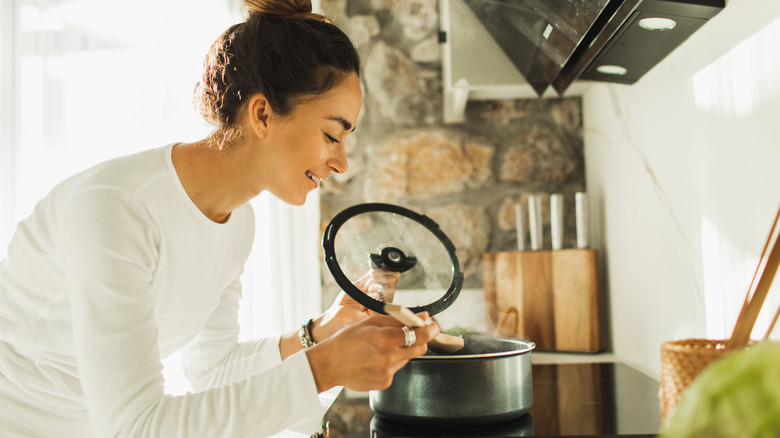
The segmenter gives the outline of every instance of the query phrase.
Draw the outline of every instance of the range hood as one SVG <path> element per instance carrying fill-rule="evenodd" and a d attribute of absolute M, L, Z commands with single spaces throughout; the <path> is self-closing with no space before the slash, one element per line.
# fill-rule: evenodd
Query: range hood
<path fill-rule="evenodd" d="M 716 14 L 725 7 L 725 0 L 439 0 L 444 90 L 444 123 L 461 122 L 467 100 L 527 98 L 551 95 L 577 94 L 576 80 L 586 80 L 633 84 Z"/>

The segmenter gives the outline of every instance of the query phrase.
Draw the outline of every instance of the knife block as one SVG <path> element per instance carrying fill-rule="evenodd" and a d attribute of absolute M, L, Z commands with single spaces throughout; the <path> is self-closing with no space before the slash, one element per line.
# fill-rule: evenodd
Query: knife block
<path fill-rule="evenodd" d="M 601 318 L 597 276 L 597 254 L 595 250 L 585 249 L 566 249 L 550 251 L 521 251 L 484 253 L 482 258 L 483 264 L 483 286 L 486 303 L 488 327 L 495 331 L 504 315 L 504 323 L 509 322 L 510 327 L 504 327 L 515 337 L 535 342 L 537 350 L 581 352 L 597 352 L 602 350 Z M 515 319 L 508 313 L 516 313 Z"/>

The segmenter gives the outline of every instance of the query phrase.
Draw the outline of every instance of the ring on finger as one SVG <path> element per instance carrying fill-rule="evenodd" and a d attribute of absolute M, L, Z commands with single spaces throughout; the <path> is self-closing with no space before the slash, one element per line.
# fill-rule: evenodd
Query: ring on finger
<path fill-rule="evenodd" d="M 404 347 L 406 348 L 410 347 L 416 343 L 416 335 L 414 331 L 408 327 L 403 325 L 402 329 L 404 333 Z"/>
<path fill-rule="evenodd" d="M 381 302 L 385 302 L 383 293 L 384 287 L 384 285 L 375 283 L 370 286 L 369 287 L 369 291 L 374 292 L 376 295 L 376 299 Z"/>
<path fill-rule="evenodd" d="M 383 303 L 385 302 L 383 294 L 380 292 L 376 293 L 373 293 L 368 296 L 370 296 L 376 300 Z"/>

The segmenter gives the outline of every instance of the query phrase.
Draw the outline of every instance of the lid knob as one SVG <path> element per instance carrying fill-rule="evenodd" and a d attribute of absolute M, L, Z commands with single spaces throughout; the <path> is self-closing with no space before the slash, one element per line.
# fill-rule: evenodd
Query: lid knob
<path fill-rule="evenodd" d="M 371 263 L 373 269 L 385 269 L 389 271 L 402 273 L 407 271 L 417 264 L 417 258 L 413 256 L 408 256 L 401 250 L 397 248 L 388 246 L 383 249 L 380 254 L 371 253 L 369 256 Z"/>

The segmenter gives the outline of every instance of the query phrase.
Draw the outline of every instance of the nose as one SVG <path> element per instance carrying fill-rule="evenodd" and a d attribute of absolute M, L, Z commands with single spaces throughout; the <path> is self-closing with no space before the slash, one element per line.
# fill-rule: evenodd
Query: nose
<path fill-rule="evenodd" d="M 348 162 L 345 149 L 343 143 L 339 143 L 334 155 L 327 163 L 333 173 L 340 174 L 345 173 L 348 169 Z"/>

